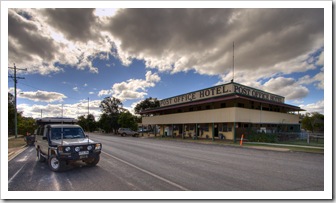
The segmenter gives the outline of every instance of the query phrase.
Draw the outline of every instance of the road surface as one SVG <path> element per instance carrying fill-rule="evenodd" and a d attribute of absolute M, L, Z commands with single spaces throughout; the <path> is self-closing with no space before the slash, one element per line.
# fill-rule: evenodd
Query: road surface
<path fill-rule="evenodd" d="M 65 171 L 57 173 L 49 170 L 47 163 L 36 162 L 36 152 L 34 147 L 29 147 L 8 163 L 8 191 L 15 191 L 324 191 L 324 158 L 323 154 L 271 151 L 219 145 L 213 145 L 153 139 L 112 136 L 91 134 L 90 139 L 102 142 L 103 146 L 100 162 L 94 167 L 89 167 L 80 162 L 67 167 Z"/>

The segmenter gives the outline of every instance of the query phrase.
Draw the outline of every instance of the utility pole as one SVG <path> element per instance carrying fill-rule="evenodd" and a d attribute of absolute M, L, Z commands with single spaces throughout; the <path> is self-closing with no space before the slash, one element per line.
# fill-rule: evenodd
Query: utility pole
<path fill-rule="evenodd" d="M 27 71 L 27 69 L 22 69 L 16 68 L 15 64 L 14 62 L 14 67 L 9 67 L 7 68 L 14 69 L 14 77 L 12 76 L 8 76 L 13 79 L 14 83 L 14 98 L 15 114 L 14 122 L 15 124 L 15 138 L 17 138 L 17 89 L 16 91 L 17 87 L 17 79 L 26 79 L 23 77 L 17 77 L 16 72 L 16 70 L 22 70 Z"/>
<path fill-rule="evenodd" d="M 88 119 L 89 117 L 89 96 L 88 98 Z"/>

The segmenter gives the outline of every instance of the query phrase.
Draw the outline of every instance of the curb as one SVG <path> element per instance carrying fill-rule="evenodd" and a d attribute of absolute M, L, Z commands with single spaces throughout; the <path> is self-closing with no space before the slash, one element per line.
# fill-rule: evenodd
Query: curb
<path fill-rule="evenodd" d="M 20 154 L 21 153 L 26 149 L 27 149 L 27 147 L 29 146 L 25 145 L 21 147 L 20 147 L 17 149 L 13 151 L 8 153 L 8 161 L 10 161 Z"/>

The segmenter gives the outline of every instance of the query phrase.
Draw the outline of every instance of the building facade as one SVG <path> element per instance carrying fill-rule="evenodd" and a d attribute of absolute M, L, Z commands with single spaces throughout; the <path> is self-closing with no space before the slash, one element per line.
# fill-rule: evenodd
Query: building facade
<path fill-rule="evenodd" d="M 141 112 L 142 118 L 142 125 L 154 130 L 147 136 L 171 136 L 185 138 L 189 137 L 236 140 L 242 134 L 254 131 L 258 132 L 273 133 L 281 131 L 290 132 L 296 132 L 300 131 L 299 115 L 298 111 L 305 111 L 299 107 L 285 104 L 285 98 L 281 96 L 232 82 L 225 84 L 212 87 L 161 100 L 160 107 L 153 109 L 149 109 Z"/>

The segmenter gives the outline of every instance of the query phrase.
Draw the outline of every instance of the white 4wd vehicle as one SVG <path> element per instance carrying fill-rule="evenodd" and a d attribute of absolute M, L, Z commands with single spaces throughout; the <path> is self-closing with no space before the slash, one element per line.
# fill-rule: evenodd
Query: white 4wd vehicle
<path fill-rule="evenodd" d="M 73 124 L 77 120 L 66 118 L 45 118 L 37 121 L 39 125 L 35 139 L 35 146 L 37 153 L 37 157 L 38 161 L 43 162 L 47 160 L 49 166 L 52 171 L 61 171 L 65 165 L 75 161 L 81 160 L 85 162 L 87 165 L 94 166 L 98 163 L 100 159 L 100 155 L 102 147 L 101 143 L 95 142 L 89 139 L 84 133 L 83 129 L 78 125 Z"/>

